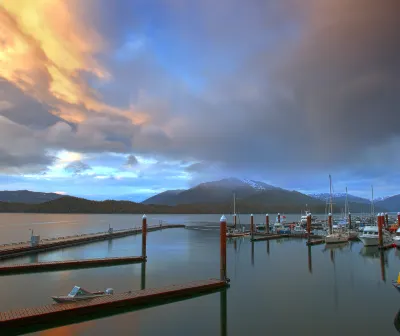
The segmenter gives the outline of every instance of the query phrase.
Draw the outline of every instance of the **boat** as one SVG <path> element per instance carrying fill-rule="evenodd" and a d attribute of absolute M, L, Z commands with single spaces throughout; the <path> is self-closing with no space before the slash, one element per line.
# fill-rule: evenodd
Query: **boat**
<path fill-rule="evenodd" d="M 90 292 L 78 286 L 74 286 L 74 287 L 68 295 L 64 296 L 52 296 L 52 299 L 58 303 L 74 302 L 84 300 L 110 295 L 114 294 L 114 292 L 112 288 L 108 288 L 104 291 L 92 292 Z"/>
<path fill-rule="evenodd" d="M 275 223 L 274 228 L 275 233 L 280 234 L 289 234 L 291 233 L 290 228 L 288 228 L 283 225 L 279 223 Z"/>
<path fill-rule="evenodd" d="M 337 244 L 344 243 L 348 242 L 349 237 L 347 233 L 341 230 L 333 231 L 332 229 L 332 232 L 328 234 L 325 238 L 325 244 Z M 332 193 L 332 180 L 331 175 L 329 175 L 330 187 L 330 211 L 329 216 L 331 216 L 333 212 Z"/>
<path fill-rule="evenodd" d="M 374 225 L 369 225 L 371 226 L 365 226 L 362 233 L 359 237 L 359 238 L 365 246 L 379 246 L 378 226 Z M 392 239 L 390 235 L 386 230 L 382 230 L 383 238 L 383 244 L 386 245 L 392 243 Z"/>
<path fill-rule="evenodd" d="M 392 283 L 395 288 L 400 292 L 400 272 L 399 272 L 397 280 L 393 280 Z"/>
<path fill-rule="evenodd" d="M 399 227 L 396 231 L 396 233 L 393 239 L 394 243 L 397 246 L 395 247 L 400 247 L 400 229 Z"/>
<path fill-rule="evenodd" d="M 293 229 L 292 233 L 297 234 L 306 234 L 307 232 L 306 228 L 305 230 L 304 228 L 301 224 L 297 224 Z"/>

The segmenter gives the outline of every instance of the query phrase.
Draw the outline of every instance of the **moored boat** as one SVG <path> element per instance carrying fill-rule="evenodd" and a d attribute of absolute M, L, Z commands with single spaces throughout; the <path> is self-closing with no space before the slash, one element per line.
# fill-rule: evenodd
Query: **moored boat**
<path fill-rule="evenodd" d="M 400 247 L 400 228 L 396 230 L 396 233 L 393 239 L 394 243 L 397 246 L 395 247 Z"/>
<path fill-rule="evenodd" d="M 395 280 L 392 281 L 393 286 L 400 292 L 400 271 L 398 275 L 397 281 Z"/>
<path fill-rule="evenodd" d="M 359 237 L 359 238 L 365 246 L 378 246 L 379 244 L 378 226 L 374 225 L 372 226 L 365 226 L 363 230 L 363 232 Z M 390 235 L 386 230 L 382 230 L 383 240 L 383 244 L 386 245 L 391 243 L 392 239 Z"/>
<path fill-rule="evenodd" d="M 78 286 L 74 286 L 74 287 L 68 295 L 64 296 L 52 296 L 52 299 L 58 303 L 72 302 L 90 299 L 103 296 L 112 295 L 114 292 L 112 288 L 109 288 L 104 291 L 94 292 L 90 292 Z"/>

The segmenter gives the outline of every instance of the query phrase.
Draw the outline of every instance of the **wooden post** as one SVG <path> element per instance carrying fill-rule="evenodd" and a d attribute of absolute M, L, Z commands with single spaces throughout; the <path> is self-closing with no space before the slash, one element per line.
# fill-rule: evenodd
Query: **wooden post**
<path fill-rule="evenodd" d="M 251 237 L 253 240 L 254 230 L 254 217 L 252 213 L 250 216 L 250 229 Z"/>
<path fill-rule="evenodd" d="M 227 226 L 226 221 L 226 217 L 223 215 L 220 220 L 220 279 L 221 281 L 225 281 L 227 280 L 226 273 L 226 232 Z"/>
<path fill-rule="evenodd" d="M 280 220 L 280 214 L 279 212 L 277 218 L 278 216 L 278 223 L 282 222 Z"/>
<path fill-rule="evenodd" d="M 328 222 L 329 234 L 332 234 L 333 233 L 332 222 L 332 215 L 333 214 L 329 213 L 328 218 Z M 308 222 L 308 217 L 307 220 Z"/>
<path fill-rule="evenodd" d="M 307 217 L 307 230 L 308 238 L 308 242 L 310 242 L 311 236 L 310 238 L 311 230 L 311 214 L 308 214 Z"/>
<path fill-rule="evenodd" d="M 349 211 L 348 215 L 349 229 L 353 228 L 352 227 L 351 214 Z"/>
<path fill-rule="evenodd" d="M 147 258 L 146 249 L 147 230 L 147 219 L 146 215 L 143 215 L 142 220 L 142 257 Z"/>
<path fill-rule="evenodd" d="M 382 247 L 383 247 L 383 237 L 382 228 L 384 220 L 383 214 L 378 214 L 377 222 L 378 224 L 378 232 L 379 246 Z"/>
<path fill-rule="evenodd" d="M 270 231 L 269 228 L 269 216 L 270 215 L 266 214 L 266 226 L 265 230 L 268 235 Z"/>

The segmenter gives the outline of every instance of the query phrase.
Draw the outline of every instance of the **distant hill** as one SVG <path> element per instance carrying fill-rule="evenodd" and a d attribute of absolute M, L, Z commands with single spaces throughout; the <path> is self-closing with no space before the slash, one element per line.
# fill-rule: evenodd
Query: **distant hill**
<path fill-rule="evenodd" d="M 387 209 L 387 211 L 392 212 L 400 212 L 400 194 L 385 198 L 382 200 L 375 202 L 375 208 L 377 207 L 381 207 Z"/>
<path fill-rule="evenodd" d="M 26 190 L 18 190 L 14 191 L 0 191 L 0 202 L 17 203 L 36 204 L 45 202 L 57 199 L 63 197 L 63 195 L 52 193 L 34 192 Z"/>
<path fill-rule="evenodd" d="M 349 194 L 347 196 L 349 202 L 357 203 L 370 204 L 371 200 Z M 331 194 L 327 193 L 315 193 L 313 194 L 307 194 L 310 196 L 317 199 L 325 201 L 329 200 Z M 343 203 L 344 204 L 346 198 L 346 194 L 344 193 L 336 193 L 332 195 L 333 199 L 333 202 Z"/>

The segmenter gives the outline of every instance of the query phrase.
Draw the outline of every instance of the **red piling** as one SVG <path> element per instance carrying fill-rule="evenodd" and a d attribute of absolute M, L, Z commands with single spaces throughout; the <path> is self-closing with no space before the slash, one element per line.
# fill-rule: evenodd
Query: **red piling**
<path fill-rule="evenodd" d="M 278 223 L 282 222 L 280 220 L 280 213 L 278 213 Z"/>
<path fill-rule="evenodd" d="M 266 226 L 265 230 L 268 235 L 269 233 L 269 216 L 270 215 L 266 214 Z"/>
<path fill-rule="evenodd" d="M 227 231 L 226 217 L 223 215 L 220 220 L 220 280 L 222 281 L 226 281 L 227 279 L 226 274 L 226 229 Z"/>
<path fill-rule="evenodd" d="M 250 216 L 250 233 L 253 238 L 254 232 L 254 217 L 252 213 Z"/>
<path fill-rule="evenodd" d="M 383 214 L 378 214 L 377 222 L 378 224 L 378 231 L 379 247 L 383 247 L 383 238 L 382 227 L 384 224 L 384 218 Z"/>
<path fill-rule="evenodd" d="M 143 215 L 142 220 L 142 257 L 146 258 L 146 248 L 147 230 L 147 219 L 146 215 Z"/>
<path fill-rule="evenodd" d="M 332 229 L 332 215 L 333 214 L 329 213 L 328 218 L 328 222 L 329 234 L 332 234 L 333 230 Z M 308 221 L 308 216 L 307 218 L 307 223 Z"/>
<path fill-rule="evenodd" d="M 400 212 L 398 212 L 397 215 L 397 222 L 400 227 Z"/>
<path fill-rule="evenodd" d="M 307 217 L 307 230 L 308 238 L 308 242 L 310 241 L 311 229 L 311 214 L 308 214 Z"/>

